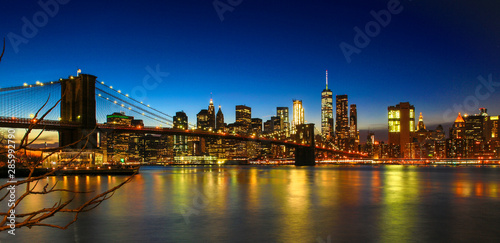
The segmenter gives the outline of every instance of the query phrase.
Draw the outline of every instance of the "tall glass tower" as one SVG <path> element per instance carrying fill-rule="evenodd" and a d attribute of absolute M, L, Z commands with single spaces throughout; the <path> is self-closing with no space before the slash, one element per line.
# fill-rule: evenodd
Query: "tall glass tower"
<path fill-rule="evenodd" d="M 286 135 L 284 136 L 289 137 L 289 112 L 288 107 L 277 107 L 277 116 L 280 117 L 281 125 L 280 123 L 281 131 Z"/>
<path fill-rule="evenodd" d="M 302 104 L 302 100 L 293 100 L 293 117 L 292 124 L 291 133 L 294 134 L 296 133 L 297 125 L 304 124 L 304 110 Z"/>
<path fill-rule="evenodd" d="M 336 98 L 336 124 L 335 130 L 337 137 L 337 138 L 344 139 L 349 137 L 349 133 L 350 127 L 349 128 L 348 109 L 348 96 L 346 95 L 337 95 Z"/>
<path fill-rule="evenodd" d="M 327 138 L 333 136 L 333 95 L 332 91 L 328 88 L 328 72 L 326 69 L 326 88 L 322 91 L 321 96 L 321 130 L 323 136 Z"/>

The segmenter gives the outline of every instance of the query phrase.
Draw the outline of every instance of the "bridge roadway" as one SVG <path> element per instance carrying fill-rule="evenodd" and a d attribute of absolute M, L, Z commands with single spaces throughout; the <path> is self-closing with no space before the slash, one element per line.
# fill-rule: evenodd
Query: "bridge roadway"
<path fill-rule="evenodd" d="M 199 137 L 232 139 L 242 141 L 253 141 L 266 144 L 267 143 L 286 146 L 296 148 L 306 148 L 311 146 L 309 145 L 286 140 L 271 139 L 257 136 L 245 136 L 237 134 L 223 133 L 219 133 L 197 130 L 186 130 L 170 128 L 144 127 L 137 128 L 135 127 L 127 127 L 113 126 L 102 124 L 97 124 L 97 131 L 102 132 L 134 133 L 139 134 L 154 134 L 175 135 L 179 135 Z M 50 120 L 37 121 L 33 119 L 9 117 L 0 117 L 0 127 L 9 128 L 29 128 L 31 125 L 33 129 L 44 129 L 48 131 L 58 131 L 64 129 L 77 129 L 81 126 L 77 123 L 65 122 Z M 367 157 L 365 154 L 356 152 L 340 151 L 328 148 L 324 148 L 320 146 L 315 146 L 315 150 L 337 154 L 352 157 Z"/>

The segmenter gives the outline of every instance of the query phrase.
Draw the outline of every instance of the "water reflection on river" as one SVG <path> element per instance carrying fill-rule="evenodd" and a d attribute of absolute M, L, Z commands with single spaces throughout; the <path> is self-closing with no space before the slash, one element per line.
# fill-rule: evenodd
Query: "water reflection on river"
<path fill-rule="evenodd" d="M 67 230 L 40 228 L 16 230 L 16 242 L 95 242 L 99 241 L 126 242 L 152 241 L 171 242 L 378 242 L 497 241 L 500 237 L 500 167 L 424 167 L 391 165 L 387 166 L 327 166 L 305 167 L 284 166 L 276 167 L 241 166 L 227 167 L 150 167 L 142 169 L 139 175 L 107 201 L 94 210 L 81 216 L 79 220 Z M 83 190 L 105 190 L 122 181 L 126 177 L 104 176 L 82 176 L 78 177 L 59 177 L 61 186 Z M 33 197 L 22 206 L 32 208 L 48 206 L 59 200 L 61 195 L 52 195 L 50 200 Z M 51 222 L 63 222 L 64 218 L 55 218 Z M 49 177 L 48 182 L 55 182 L 56 177 Z M 77 201 L 83 202 L 86 198 L 76 197 Z"/>

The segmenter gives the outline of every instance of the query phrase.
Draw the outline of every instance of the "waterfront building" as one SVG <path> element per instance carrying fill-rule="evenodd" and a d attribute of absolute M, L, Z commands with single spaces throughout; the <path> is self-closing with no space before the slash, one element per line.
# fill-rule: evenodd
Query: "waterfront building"
<path fill-rule="evenodd" d="M 209 113 L 207 109 L 202 109 L 197 115 L 197 129 L 204 131 L 209 131 L 210 126 L 209 125 Z"/>
<path fill-rule="evenodd" d="M 218 111 L 216 115 L 216 127 L 215 125 L 216 131 L 220 132 L 224 132 L 225 130 L 224 116 L 221 110 L 221 106 L 219 104 L 219 108 Z"/>
<path fill-rule="evenodd" d="M 110 132 L 108 133 L 103 133 L 102 136 L 101 141 L 105 141 L 104 149 L 103 154 L 104 152 L 105 161 L 112 163 L 128 162 L 130 160 L 134 160 L 137 158 L 130 158 L 130 152 L 132 146 L 133 155 L 137 155 L 136 151 L 140 151 L 135 142 L 137 140 L 140 144 L 139 139 L 143 136 L 138 137 L 138 135 L 132 134 L 133 139 L 131 141 L 131 133 L 126 133 Z M 136 126 L 144 126 L 142 120 L 134 120 L 134 116 L 128 116 L 123 112 L 121 113 L 114 113 L 110 115 L 107 115 L 105 125 L 115 127 L 132 127 L 133 123 Z"/>
<path fill-rule="evenodd" d="M 290 136 L 290 131 L 289 112 L 289 108 L 287 107 L 277 107 L 277 116 L 280 117 L 281 124 L 280 124 L 282 135 L 286 138 Z"/>
<path fill-rule="evenodd" d="M 480 108 L 480 114 L 470 115 L 465 115 L 464 118 L 465 124 L 464 135 L 464 139 L 478 141 L 484 141 L 491 137 L 491 129 L 487 128 L 489 117 L 485 108 Z"/>
<path fill-rule="evenodd" d="M 291 133 L 294 134 L 296 133 L 296 126 L 302 124 L 304 124 L 304 110 L 302 104 L 302 100 L 293 100 L 293 118 L 292 122 Z"/>
<path fill-rule="evenodd" d="M 208 130 L 211 131 L 216 131 L 216 117 L 215 110 L 213 102 L 213 99 L 211 98 L 209 103 L 208 110 Z"/>
<path fill-rule="evenodd" d="M 455 139 L 464 139 L 465 137 L 465 121 L 461 115 L 461 113 L 458 113 L 458 115 L 453 125 L 450 129 L 450 138 Z"/>
<path fill-rule="evenodd" d="M 354 151 L 358 151 L 359 139 L 359 132 L 357 128 L 357 109 L 355 104 L 351 104 L 350 107 L 350 112 L 349 118 L 350 122 L 349 127 L 349 150 Z"/>
<path fill-rule="evenodd" d="M 426 127 L 423 121 L 422 111 L 421 113 L 420 111 L 419 119 L 417 127 L 417 132 L 422 131 L 426 131 Z"/>
<path fill-rule="evenodd" d="M 339 149 L 344 150 L 349 150 L 348 142 L 349 138 L 349 130 L 350 132 L 348 113 L 348 95 L 336 95 L 336 110 L 335 133 L 335 142 Z"/>
<path fill-rule="evenodd" d="M 415 130 L 415 107 L 408 102 L 401 102 L 399 105 L 393 106 L 388 107 L 388 116 L 389 138 L 389 145 L 399 145 L 400 151 L 400 155 L 405 158 L 410 158 L 410 154 L 411 144 L 413 142 L 413 138 Z"/>
<path fill-rule="evenodd" d="M 278 116 L 272 116 L 271 119 L 272 129 L 271 129 L 273 133 L 274 133 L 278 134 L 281 130 L 281 118 Z"/>
<path fill-rule="evenodd" d="M 273 131 L 272 120 L 268 120 L 264 122 L 264 134 L 272 134 Z"/>
<path fill-rule="evenodd" d="M 173 144 L 173 148 L 174 154 L 175 156 L 186 155 L 188 150 L 187 139 L 185 135 L 174 135 L 173 138 L 174 139 Z M 183 130 L 188 129 L 188 118 L 185 112 L 181 111 L 180 112 L 176 112 L 176 114 L 173 118 L 173 128 L 175 129 L 179 129 Z"/>
<path fill-rule="evenodd" d="M 252 133 L 258 136 L 262 134 L 263 125 L 262 124 L 262 119 L 258 118 L 252 118 L 251 121 L 251 127 Z"/>
<path fill-rule="evenodd" d="M 248 133 L 251 123 L 251 108 L 245 105 L 237 105 L 236 108 L 235 113 L 236 111 L 236 123 L 238 123 L 245 127 L 243 130 L 244 133 Z"/>
<path fill-rule="evenodd" d="M 328 139 L 332 137 L 333 137 L 334 129 L 333 124 L 334 126 L 333 113 L 333 95 L 332 91 L 328 88 L 328 71 L 326 71 L 326 88 L 322 91 L 321 96 L 321 130 L 323 137 Z"/>
<path fill-rule="evenodd" d="M 336 116 L 335 131 L 337 135 L 337 137 L 342 138 L 347 138 L 349 135 L 349 129 L 348 108 L 348 96 L 346 95 L 337 95 L 336 98 Z"/>

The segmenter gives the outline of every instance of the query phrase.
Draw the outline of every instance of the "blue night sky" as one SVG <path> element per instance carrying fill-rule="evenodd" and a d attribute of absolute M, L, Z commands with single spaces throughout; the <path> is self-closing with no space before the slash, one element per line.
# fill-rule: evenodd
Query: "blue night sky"
<path fill-rule="evenodd" d="M 4 0 L 0 16 L 0 34 L 7 38 L 6 52 L 0 67 L 0 87 L 14 86 L 37 81 L 49 81 L 75 74 L 78 68 L 127 93 L 142 85 L 143 78 L 148 75 L 147 67 L 170 73 L 155 88 L 148 90 L 145 97 L 137 97 L 168 114 L 175 115 L 176 111 L 185 110 L 191 123 L 196 123 L 196 114 L 207 107 L 212 92 L 215 105 L 221 105 L 227 123 L 234 122 L 234 105 L 245 104 L 252 108 L 252 116 L 266 119 L 276 113 L 276 106 L 292 106 L 292 99 L 303 99 L 306 120 L 320 126 L 321 93 L 325 85 L 325 69 L 329 69 L 330 87 L 334 94 L 349 94 L 349 104 L 356 103 L 360 130 L 381 130 L 376 137 L 382 139 L 387 138 L 387 106 L 407 101 L 414 105 L 417 113 L 422 111 L 428 128 L 434 129 L 436 124 L 453 122 L 457 112 L 474 113 L 478 107 L 487 107 L 490 114 L 500 115 L 500 85 L 479 89 L 480 98 L 475 91 L 482 83 L 476 77 L 492 75 L 493 82 L 500 83 L 500 4 L 496 1 L 440 1 L 408 0 L 400 1 L 400 13 L 391 15 L 391 21 L 379 31 L 358 54 L 352 54 L 349 64 L 339 46 L 343 42 L 354 46 L 355 27 L 362 29 L 375 18 L 369 12 L 387 10 L 389 1 L 327 0 L 297 1 L 255 1 L 243 0 L 230 11 L 224 12 L 222 22 L 212 1 L 129 1 L 59 0 L 68 4 L 59 5 L 58 12 L 32 36 L 23 35 L 23 16 L 31 22 L 43 8 L 34 1 Z M 12 42 L 12 34 L 25 38 L 26 44 Z M 463 105 L 465 101 L 466 107 L 454 109 L 454 104 Z M 230 6 L 226 0 L 220 0 L 221 5 Z"/>

